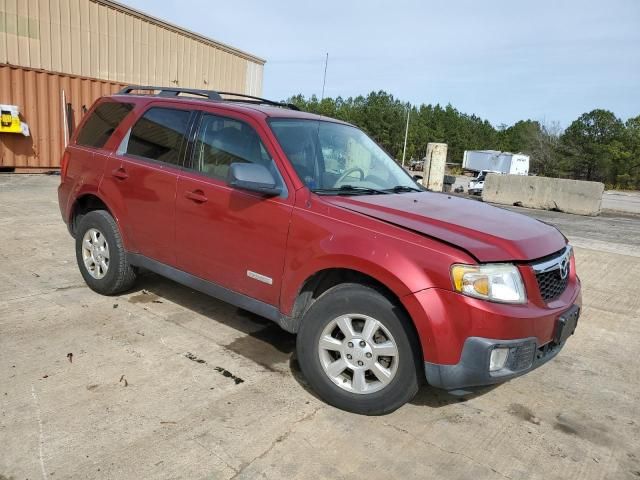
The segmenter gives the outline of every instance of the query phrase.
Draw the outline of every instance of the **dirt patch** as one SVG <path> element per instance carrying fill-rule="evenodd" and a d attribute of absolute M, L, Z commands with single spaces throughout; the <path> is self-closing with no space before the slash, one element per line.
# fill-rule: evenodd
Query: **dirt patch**
<path fill-rule="evenodd" d="M 133 304 L 146 303 L 163 303 L 157 295 L 146 290 L 142 290 L 142 292 L 133 296 L 128 299 L 129 302 Z"/>
<path fill-rule="evenodd" d="M 577 419 L 564 414 L 557 414 L 554 429 L 569 435 L 573 435 L 579 437 L 592 443 L 604 446 L 610 446 L 614 443 L 606 426 L 591 421 L 587 418 Z"/>
<path fill-rule="evenodd" d="M 510 405 L 508 412 L 514 416 L 524 421 L 531 423 L 535 425 L 540 425 L 540 420 L 529 408 L 525 406 L 520 404 L 515 403 Z"/>
<path fill-rule="evenodd" d="M 219 373 L 225 377 L 232 379 L 236 385 L 241 384 L 239 383 L 244 383 L 244 379 L 241 378 L 235 375 L 224 367 L 216 366 L 215 365 L 214 370 Z M 184 356 L 190 360 L 197 363 L 202 364 L 207 364 L 206 360 L 200 358 L 188 351 Z"/>
<path fill-rule="evenodd" d="M 185 357 L 192 361 L 196 362 L 197 363 L 204 364 L 207 362 L 203 359 L 199 358 L 195 355 L 190 352 L 185 353 Z"/>
<path fill-rule="evenodd" d="M 223 375 L 224 377 L 231 378 L 235 383 L 237 385 L 241 383 L 245 383 L 243 379 L 235 375 L 226 369 L 218 366 L 219 367 L 214 367 L 215 370 Z"/>

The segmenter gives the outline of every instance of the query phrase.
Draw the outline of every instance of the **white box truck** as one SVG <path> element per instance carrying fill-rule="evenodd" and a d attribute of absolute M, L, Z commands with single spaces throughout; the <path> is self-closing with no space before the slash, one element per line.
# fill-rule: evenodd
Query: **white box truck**
<path fill-rule="evenodd" d="M 528 175 L 530 157 L 520 153 L 516 154 L 508 152 L 503 152 L 491 150 L 475 150 L 473 151 L 465 151 L 462 166 L 466 170 L 475 172 L 478 175 L 469 182 L 468 193 L 474 195 L 480 195 L 483 189 L 485 178 L 488 173 L 520 175 Z"/>
<path fill-rule="evenodd" d="M 524 175 L 528 175 L 530 157 L 521 153 L 502 152 L 493 150 L 474 150 L 470 151 L 465 151 L 462 165 L 463 169 L 478 173 L 484 171 L 488 171 L 505 174 Z"/>

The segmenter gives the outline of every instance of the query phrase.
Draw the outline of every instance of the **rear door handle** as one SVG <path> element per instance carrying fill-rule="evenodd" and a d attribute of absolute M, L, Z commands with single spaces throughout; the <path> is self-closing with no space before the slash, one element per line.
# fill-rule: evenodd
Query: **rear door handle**
<path fill-rule="evenodd" d="M 127 179 L 129 175 L 126 172 L 124 168 L 120 167 L 112 171 L 112 176 L 121 180 L 123 180 Z"/>
<path fill-rule="evenodd" d="M 208 201 L 208 199 L 202 190 L 195 190 L 193 191 L 189 191 L 185 192 L 185 197 L 197 203 L 204 203 Z"/>

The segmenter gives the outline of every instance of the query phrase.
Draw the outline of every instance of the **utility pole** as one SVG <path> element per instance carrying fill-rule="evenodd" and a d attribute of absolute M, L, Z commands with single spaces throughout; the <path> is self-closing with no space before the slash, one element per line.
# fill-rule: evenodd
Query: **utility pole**
<path fill-rule="evenodd" d="M 327 51 L 326 55 L 324 72 L 323 81 L 322 92 L 321 99 L 321 103 L 324 98 L 325 91 L 326 77 L 328 61 L 328 53 Z"/>
<path fill-rule="evenodd" d="M 404 144 L 402 160 L 402 165 L 404 168 L 405 164 L 406 150 L 407 144 L 408 132 L 409 124 L 410 112 L 411 108 L 409 103 L 407 106 L 407 113 L 406 128 L 405 133 Z"/>

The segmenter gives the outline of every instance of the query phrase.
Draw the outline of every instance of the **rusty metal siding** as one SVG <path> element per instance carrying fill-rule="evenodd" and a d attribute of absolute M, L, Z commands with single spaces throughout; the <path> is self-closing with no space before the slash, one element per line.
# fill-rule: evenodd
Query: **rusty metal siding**
<path fill-rule="evenodd" d="M 101 96 L 116 92 L 125 85 L 119 83 L 92 79 L 75 76 L 55 74 L 43 71 L 0 65 L 0 103 L 19 105 L 22 119 L 29 125 L 31 136 L 25 137 L 19 134 L 0 133 L 0 167 L 23 169 L 42 169 L 59 167 L 62 153 L 64 149 L 64 132 L 62 98 L 62 91 L 65 91 L 66 101 L 72 104 L 74 125 L 78 124 L 83 114 L 83 106 L 89 108 L 94 101 Z"/>
<path fill-rule="evenodd" d="M 0 0 L 0 63 L 131 84 L 148 84 L 224 90 L 257 95 L 262 94 L 262 76 L 264 60 L 221 43 L 206 38 L 109 0 Z"/>

